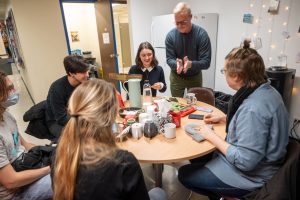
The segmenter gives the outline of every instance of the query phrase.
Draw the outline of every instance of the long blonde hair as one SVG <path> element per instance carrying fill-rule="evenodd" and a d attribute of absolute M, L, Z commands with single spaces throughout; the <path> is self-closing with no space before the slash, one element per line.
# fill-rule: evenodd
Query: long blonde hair
<path fill-rule="evenodd" d="M 116 144 L 112 132 L 112 126 L 117 114 L 118 107 L 115 90 L 113 85 L 103 80 L 96 79 L 94 80 L 86 81 L 76 88 L 70 98 L 69 102 L 68 111 L 71 117 L 63 132 L 56 150 L 56 156 L 54 168 L 54 178 L 53 182 L 54 192 L 54 200 L 72 200 L 74 197 L 77 173 L 79 165 L 88 165 L 97 163 L 106 158 L 109 158 L 115 152 Z"/>

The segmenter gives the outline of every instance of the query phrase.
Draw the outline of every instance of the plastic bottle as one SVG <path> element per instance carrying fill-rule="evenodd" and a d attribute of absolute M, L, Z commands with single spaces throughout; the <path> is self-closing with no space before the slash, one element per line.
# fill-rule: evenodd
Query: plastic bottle
<path fill-rule="evenodd" d="M 152 105 L 152 95 L 151 86 L 149 82 L 149 80 L 145 80 L 143 87 L 143 107 L 145 110 L 147 106 Z"/>

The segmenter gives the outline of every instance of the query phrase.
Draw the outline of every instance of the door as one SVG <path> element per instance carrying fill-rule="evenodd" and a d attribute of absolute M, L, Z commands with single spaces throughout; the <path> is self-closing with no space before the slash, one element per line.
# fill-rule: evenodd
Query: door
<path fill-rule="evenodd" d="M 109 73 L 118 73 L 117 53 L 116 49 L 116 45 L 114 31 L 113 21 L 112 6 L 110 0 L 101 0 L 95 2 L 95 8 L 97 27 L 101 56 L 101 60 L 103 72 L 103 77 L 104 79 L 114 83 L 115 87 L 119 89 L 118 81 L 109 79 Z"/>
<path fill-rule="evenodd" d="M 95 16 L 96 26 L 95 30 L 98 40 L 94 40 L 94 43 L 98 43 L 100 51 L 95 51 L 95 57 L 99 57 L 103 72 L 103 79 L 114 83 L 114 84 L 119 90 L 118 81 L 109 79 L 109 73 L 118 73 L 117 56 L 115 45 L 115 40 L 113 22 L 112 24 L 113 18 L 112 13 L 111 4 L 110 0 L 97 0 L 99 1 L 93 0 L 60 0 L 63 19 L 68 47 L 69 55 L 71 52 L 69 40 L 69 34 L 67 34 L 73 30 L 67 30 L 64 9 L 62 3 L 93 3 L 94 5 Z M 90 21 L 85 23 L 91 23 Z"/>

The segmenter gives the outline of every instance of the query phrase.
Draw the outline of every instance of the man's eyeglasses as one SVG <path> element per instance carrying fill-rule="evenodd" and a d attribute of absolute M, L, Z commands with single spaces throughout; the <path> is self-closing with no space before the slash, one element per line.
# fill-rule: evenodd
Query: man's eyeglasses
<path fill-rule="evenodd" d="M 223 68 L 221 69 L 220 70 L 221 74 L 225 74 L 225 73 L 227 70 Z"/>
<path fill-rule="evenodd" d="M 189 22 L 189 20 L 185 20 L 181 21 L 175 22 L 176 26 L 183 25 L 187 25 Z"/>

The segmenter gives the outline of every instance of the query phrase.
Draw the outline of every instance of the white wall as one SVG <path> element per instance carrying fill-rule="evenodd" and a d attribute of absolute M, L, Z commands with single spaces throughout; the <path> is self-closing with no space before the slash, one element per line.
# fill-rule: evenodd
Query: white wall
<path fill-rule="evenodd" d="M 216 74 L 215 89 L 229 93 L 235 92 L 227 86 L 224 76 L 219 72 L 223 66 L 224 58 L 231 49 L 240 45 L 242 37 L 249 36 L 253 37 L 254 33 L 262 38 L 263 48 L 259 50 L 265 61 L 266 67 L 278 64 L 277 56 L 283 51 L 288 57 L 287 64 L 288 68 L 296 68 L 296 78 L 291 105 L 291 119 L 295 116 L 300 117 L 300 109 L 299 105 L 300 99 L 300 81 L 298 80 L 300 76 L 300 63 L 296 63 L 296 56 L 300 51 L 300 34 L 298 34 L 300 14 L 300 0 L 288 0 L 280 2 L 280 9 L 278 15 L 271 16 L 267 11 L 270 0 L 253 0 L 249 1 L 231 0 L 223 1 L 225 0 L 186 0 L 190 5 L 193 13 L 219 13 L 219 20 L 216 63 Z M 154 16 L 172 13 L 174 6 L 181 1 L 175 0 L 154 0 L 150 1 L 146 0 L 128 0 L 132 39 L 132 43 L 133 49 L 132 54 L 134 56 L 140 42 L 145 41 L 150 41 L 150 30 L 152 17 Z M 242 22 L 244 13 L 251 13 L 261 22 L 250 24 L 246 24 Z M 282 30 L 288 30 L 291 36 L 285 43 L 282 34 Z M 289 6 L 289 11 L 284 10 L 286 6 Z M 276 45 L 274 49 L 270 48 L 272 44 Z M 283 25 L 284 22 L 288 22 L 286 26 Z M 252 2 L 253 8 L 249 7 Z M 271 29 L 272 33 L 267 32 Z"/>
<path fill-rule="evenodd" d="M 45 99 L 50 85 L 53 81 L 65 74 L 63 63 L 63 58 L 68 54 L 61 13 L 59 2 L 59 0 L 25 0 L 11 0 L 11 6 L 13 10 L 24 58 L 25 68 L 19 70 L 35 102 L 38 102 Z"/>
<path fill-rule="evenodd" d="M 67 28 L 69 36 L 69 41 L 71 50 L 78 49 L 82 51 L 92 51 L 92 56 L 96 58 L 97 65 L 101 65 L 101 61 L 99 44 L 97 28 L 96 23 L 95 9 L 94 4 L 90 3 L 63 3 L 64 12 L 66 21 Z M 70 31 L 78 31 L 79 39 L 80 41 L 76 42 L 72 42 L 71 37 Z"/>

